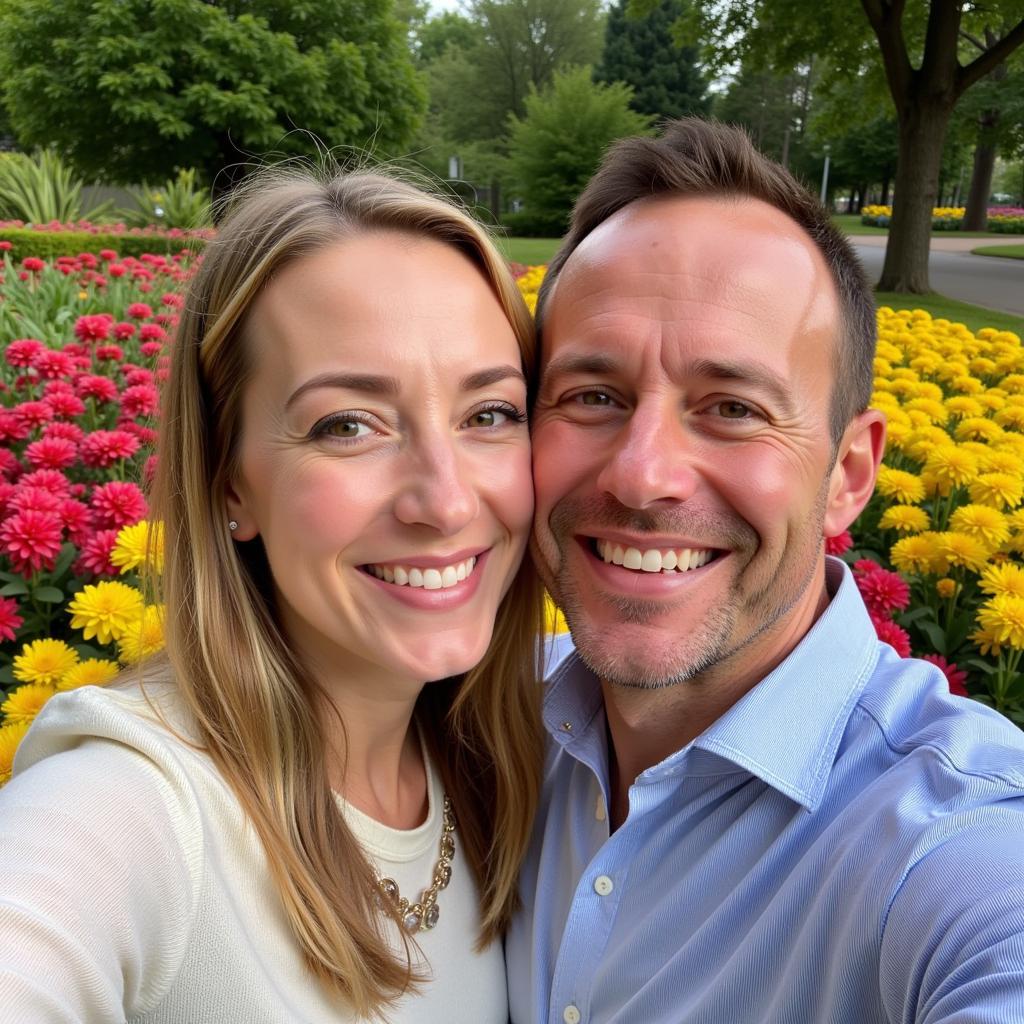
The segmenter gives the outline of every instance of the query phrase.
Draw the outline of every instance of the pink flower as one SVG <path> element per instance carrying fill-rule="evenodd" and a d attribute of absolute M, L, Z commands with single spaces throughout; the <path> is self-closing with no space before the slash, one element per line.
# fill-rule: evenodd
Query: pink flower
<path fill-rule="evenodd" d="M 139 440 L 124 430 L 97 430 L 86 436 L 80 446 L 82 460 L 85 465 L 96 468 L 106 468 L 123 459 L 129 458 L 137 452 L 140 445 Z"/>
<path fill-rule="evenodd" d="M 94 315 L 83 315 L 77 319 L 74 329 L 75 334 L 82 342 L 92 343 L 108 339 L 111 333 L 112 319 L 108 314 L 96 314 Z"/>
<path fill-rule="evenodd" d="M 45 262 L 41 258 L 29 256 L 24 258 L 21 262 L 21 264 L 25 271 L 32 272 L 38 272 L 43 270 L 45 266 Z"/>
<path fill-rule="evenodd" d="M 956 664 L 948 662 L 943 656 L 936 654 L 924 654 L 921 659 L 929 662 L 939 668 L 946 677 L 950 692 L 956 695 L 965 697 L 969 696 L 965 684 L 967 677 L 966 671 L 960 670 Z"/>
<path fill-rule="evenodd" d="M 152 340 L 143 342 L 140 346 L 140 353 L 148 357 L 154 356 L 160 353 L 163 347 L 161 341 Z"/>
<path fill-rule="evenodd" d="M 114 481 L 96 487 L 91 495 L 90 505 L 96 517 L 98 525 L 103 528 L 119 528 L 129 525 L 133 525 L 145 517 L 148 510 L 144 496 L 138 486 L 133 483 Z"/>
<path fill-rule="evenodd" d="M 141 341 L 161 341 L 166 340 L 167 335 L 163 328 L 156 324 L 151 323 L 147 324 L 143 324 L 140 329 L 139 336 Z"/>
<path fill-rule="evenodd" d="M 158 437 L 157 431 L 152 428 L 139 423 L 133 420 L 126 419 L 118 422 L 118 428 L 126 431 L 138 439 L 141 445 L 148 445 L 153 446 L 156 444 Z"/>
<path fill-rule="evenodd" d="M 47 402 L 51 408 L 55 417 L 59 417 L 66 420 L 73 419 L 85 412 L 85 404 L 76 394 L 64 392 L 58 392 L 47 397 Z M 55 424 L 49 424 L 48 428 Z"/>
<path fill-rule="evenodd" d="M 77 385 L 78 395 L 83 398 L 92 398 L 101 402 L 110 402 L 117 399 L 117 385 L 108 378 L 96 375 L 83 374 L 78 380 Z"/>
<path fill-rule="evenodd" d="M 903 629 L 890 619 L 881 619 L 872 617 L 872 621 L 879 639 L 893 647 L 899 656 L 904 658 L 910 656 L 910 637 Z"/>
<path fill-rule="evenodd" d="M 13 243 L 4 239 L 3 241 L 0 241 L 0 251 L 11 251 L 13 247 Z"/>
<path fill-rule="evenodd" d="M 93 525 L 91 511 L 84 503 L 72 498 L 66 498 L 60 503 L 59 514 L 63 525 L 68 534 L 70 540 L 77 545 L 81 545 L 91 532 Z"/>
<path fill-rule="evenodd" d="M 69 440 L 53 437 L 43 438 L 28 445 L 25 451 L 25 457 L 32 466 L 58 470 L 70 467 L 76 461 L 78 452 L 76 445 Z"/>
<path fill-rule="evenodd" d="M 156 388 L 148 384 L 138 384 L 126 388 L 121 394 L 121 408 L 127 415 L 135 417 L 148 417 L 156 414 L 159 394 Z"/>
<path fill-rule="evenodd" d="M 113 361 L 120 362 L 124 357 L 124 351 L 120 346 L 113 344 L 108 344 L 97 347 L 96 352 L 96 358 L 103 361 Z"/>
<path fill-rule="evenodd" d="M 5 481 L 0 481 L 0 520 L 4 517 L 11 511 L 10 504 L 14 497 L 18 492 L 17 486 L 13 483 Z"/>
<path fill-rule="evenodd" d="M 117 322 L 114 327 L 114 335 L 117 340 L 127 340 L 134 336 L 137 330 L 136 325 L 128 322 Z"/>
<path fill-rule="evenodd" d="M 18 613 L 18 606 L 15 600 L 0 596 L 0 639 L 11 641 L 16 639 L 16 630 L 23 624 L 23 619 Z"/>
<path fill-rule="evenodd" d="M 31 433 L 31 426 L 24 421 L 13 409 L 0 409 L 0 442 L 13 442 L 24 440 Z"/>
<path fill-rule="evenodd" d="M 99 258 L 105 262 L 108 262 L 117 259 L 117 252 L 111 249 L 102 249 L 99 253 Z"/>
<path fill-rule="evenodd" d="M 20 480 L 17 489 L 8 502 L 8 507 L 14 510 L 53 513 L 58 511 L 61 499 L 51 491 L 44 487 L 25 485 Z"/>
<path fill-rule="evenodd" d="M 143 466 L 143 479 L 148 485 L 152 485 L 155 478 L 158 457 L 154 454 L 147 458 Z"/>
<path fill-rule="evenodd" d="M 11 450 L 5 447 L 0 447 L 0 476 L 10 479 L 19 475 L 22 468 L 17 458 Z"/>
<path fill-rule="evenodd" d="M 147 303 L 137 302 L 129 305 L 126 311 L 127 315 L 133 319 L 150 319 L 153 315 L 153 309 Z"/>
<path fill-rule="evenodd" d="M 853 538 L 849 531 L 847 529 L 837 536 L 825 538 L 825 548 L 826 554 L 830 555 L 839 556 L 843 554 L 853 546 Z"/>
<path fill-rule="evenodd" d="M 120 575 L 120 569 L 111 562 L 110 557 L 119 532 L 116 528 L 97 531 L 87 536 L 80 544 L 80 553 L 73 570 L 76 575 L 115 576 Z"/>
<path fill-rule="evenodd" d="M 31 366 L 34 360 L 45 348 L 44 344 L 36 339 L 27 338 L 12 341 L 5 350 L 5 357 L 8 364 L 15 367 L 27 368 Z"/>
<path fill-rule="evenodd" d="M 45 350 L 36 356 L 33 364 L 40 377 L 47 380 L 53 380 L 68 376 L 75 371 L 75 362 L 68 353 L 51 350 Z"/>
<path fill-rule="evenodd" d="M 40 488 L 60 497 L 66 496 L 70 490 L 70 483 L 68 479 L 63 473 L 53 469 L 41 468 L 25 474 L 21 477 L 19 482 L 21 487 L 35 487 Z"/>
<path fill-rule="evenodd" d="M 125 386 L 131 387 L 142 385 L 153 385 L 155 378 L 152 371 L 141 367 L 130 366 L 126 364 L 122 368 L 124 375 Z"/>
<path fill-rule="evenodd" d="M 183 305 L 183 297 L 180 293 L 169 292 L 162 295 L 161 301 L 164 306 L 179 308 Z"/>
<path fill-rule="evenodd" d="M 110 277 L 117 278 L 124 276 L 127 272 L 127 268 L 121 264 L 110 263 L 107 268 L 107 272 Z"/>
<path fill-rule="evenodd" d="M 14 513 L 0 525 L 0 547 L 8 556 L 15 571 L 24 575 L 44 568 L 51 569 L 61 546 L 61 524 L 57 514 L 26 509 Z"/>
<path fill-rule="evenodd" d="M 15 406 L 13 410 L 30 429 L 37 428 L 47 423 L 53 419 L 53 410 L 48 401 L 27 401 Z"/>
<path fill-rule="evenodd" d="M 881 617 L 889 617 L 894 611 L 906 609 L 910 601 L 910 590 L 908 584 L 899 574 L 878 567 L 874 571 L 863 573 L 855 573 L 855 580 L 870 614 Z"/>

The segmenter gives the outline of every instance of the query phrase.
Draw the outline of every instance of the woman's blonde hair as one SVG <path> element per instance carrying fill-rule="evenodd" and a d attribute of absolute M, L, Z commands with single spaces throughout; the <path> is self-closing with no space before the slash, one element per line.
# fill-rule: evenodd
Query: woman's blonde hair
<path fill-rule="evenodd" d="M 227 531 L 226 488 L 237 465 L 242 389 L 252 369 L 243 331 L 254 300 L 283 266 L 361 232 L 390 230 L 438 240 L 465 254 L 489 283 L 519 339 L 524 373 L 533 373 L 535 340 L 531 319 L 508 268 L 480 226 L 464 212 L 438 197 L 379 172 L 324 175 L 288 169 L 262 173 L 236 196 L 188 291 L 162 402 L 162 432 L 153 495 L 153 513 L 164 520 L 166 556 L 162 582 L 169 667 L 198 728 L 199 741 L 232 787 L 260 837 L 293 933 L 313 974 L 363 1016 L 376 1014 L 419 980 L 408 944 L 405 957 L 396 956 L 385 937 L 373 870 L 344 821 L 328 783 L 322 697 L 283 637 L 275 615 L 269 569 L 260 541 L 236 545 Z M 516 875 L 529 835 L 539 792 L 542 749 L 538 709 L 538 634 L 541 627 L 541 591 L 532 568 L 524 564 L 500 606 L 491 645 L 483 662 L 463 677 L 427 684 L 417 704 L 417 719 L 455 807 L 461 862 L 475 877 L 481 901 L 480 949 L 501 935 L 517 905 Z"/>

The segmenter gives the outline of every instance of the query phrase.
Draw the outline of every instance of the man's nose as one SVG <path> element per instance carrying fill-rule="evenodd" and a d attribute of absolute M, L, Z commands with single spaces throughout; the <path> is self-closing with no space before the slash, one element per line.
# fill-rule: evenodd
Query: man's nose
<path fill-rule="evenodd" d="M 599 474 L 597 482 L 599 487 L 628 508 L 643 509 L 661 501 L 683 501 L 691 497 L 697 488 L 699 481 L 692 438 L 688 439 L 679 406 L 671 399 L 658 397 L 641 402 L 616 437 L 607 462 Z"/>
<path fill-rule="evenodd" d="M 414 452 L 406 470 L 407 476 L 400 486 L 394 505 L 395 517 L 405 524 L 429 526 L 445 537 L 455 535 L 474 520 L 479 512 L 479 496 L 475 479 L 453 439 L 433 437 Z"/>

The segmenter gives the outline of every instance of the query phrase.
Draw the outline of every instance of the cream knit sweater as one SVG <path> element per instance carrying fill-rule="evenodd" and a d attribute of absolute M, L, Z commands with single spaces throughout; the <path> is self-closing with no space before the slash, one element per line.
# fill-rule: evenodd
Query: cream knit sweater
<path fill-rule="evenodd" d="M 208 759 L 175 737 L 154 715 L 137 687 L 102 690 L 90 687 L 51 699 L 19 749 L 12 781 L 0 791 L 0 1023 L 9 1024 L 145 1022 L 149 1024 L 254 1024 L 286 1022 L 342 1022 L 356 1019 L 341 1001 L 331 999 L 305 969 L 270 878 L 262 848 L 237 801 Z M 386 1016 L 396 1022 L 505 1022 L 508 1014 L 501 944 L 479 955 L 471 951 L 479 922 L 475 888 L 457 850 L 451 885 L 441 894 L 439 926 L 419 938 L 433 980 Z M 414 831 L 393 831 L 342 803 L 347 820 L 383 874 L 396 878 L 403 894 L 416 897 L 432 875 L 440 837 L 442 792 L 436 773 L 430 771 L 428 820 Z M 189 735 L 170 689 L 146 686 L 176 730 Z"/>

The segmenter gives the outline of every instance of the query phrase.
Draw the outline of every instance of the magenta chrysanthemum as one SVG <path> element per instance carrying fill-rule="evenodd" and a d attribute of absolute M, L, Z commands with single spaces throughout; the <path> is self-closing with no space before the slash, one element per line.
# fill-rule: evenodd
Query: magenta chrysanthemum
<path fill-rule="evenodd" d="M 100 527 L 119 529 L 124 526 L 132 525 L 146 516 L 148 509 L 144 496 L 138 486 L 132 483 L 115 481 L 98 486 L 94 489 L 90 503 Z"/>
<path fill-rule="evenodd" d="M 0 547 L 8 556 L 15 571 L 21 573 L 52 567 L 61 545 L 61 524 L 57 514 L 26 509 L 15 512 L 0 525 Z"/>
<path fill-rule="evenodd" d="M 125 430 L 98 430 L 86 436 L 81 443 L 80 448 L 82 461 L 85 465 L 96 468 L 106 468 L 121 460 L 129 458 L 137 452 L 140 446 L 139 440 Z"/>

